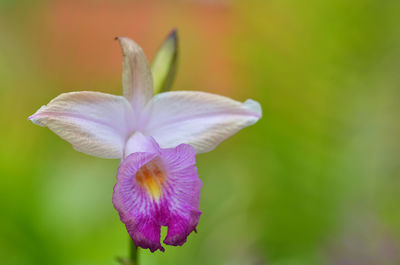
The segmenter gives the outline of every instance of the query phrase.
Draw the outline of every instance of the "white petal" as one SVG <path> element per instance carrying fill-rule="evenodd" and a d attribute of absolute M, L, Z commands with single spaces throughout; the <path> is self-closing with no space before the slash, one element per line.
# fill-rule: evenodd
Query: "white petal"
<path fill-rule="evenodd" d="M 153 153 L 158 149 L 157 144 L 152 137 L 148 136 L 144 136 L 142 133 L 138 132 L 134 132 L 127 140 L 125 145 L 124 154 L 124 158 L 133 153 L 142 152 L 149 152 Z"/>
<path fill-rule="evenodd" d="M 130 131 L 133 124 L 130 120 L 133 116 L 131 107 L 128 101 L 123 97 L 97 92 L 74 92 L 62 94 L 54 99 L 47 105 L 42 107 L 34 114 L 29 118 L 34 123 L 41 126 L 46 126 L 62 138 L 71 143 L 76 150 L 83 152 L 87 154 L 104 158 L 121 158 L 123 154 L 123 150 L 126 139 Z"/>
<path fill-rule="evenodd" d="M 145 135 L 152 135 L 162 148 L 167 148 L 174 147 L 182 143 L 190 144 L 195 147 L 197 153 L 207 152 L 213 149 L 221 142 L 234 134 L 244 127 L 254 124 L 261 116 L 261 107 L 259 103 L 252 100 L 248 100 L 243 103 L 221 96 L 203 92 L 181 91 L 176 91 L 172 92 L 167 92 L 156 95 L 149 104 L 149 110 L 151 113 L 150 120 L 145 131 Z"/>
<path fill-rule="evenodd" d="M 151 98 L 153 94 L 153 80 L 151 70 L 147 59 L 141 47 L 131 39 L 124 37 L 118 37 L 122 49 L 123 55 L 122 78 L 123 94 L 133 106 L 135 110 L 142 108 Z"/>

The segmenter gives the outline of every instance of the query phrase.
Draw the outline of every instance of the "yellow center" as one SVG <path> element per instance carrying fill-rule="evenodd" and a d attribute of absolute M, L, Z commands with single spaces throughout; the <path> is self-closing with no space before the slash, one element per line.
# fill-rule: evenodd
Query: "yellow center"
<path fill-rule="evenodd" d="M 139 186 L 144 187 L 152 198 L 158 201 L 161 195 L 162 190 L 161 189 L 166 177 L 163 171 L 155 159 L 142 166 L 137 172 L 136 175 L 136 181 Z"/>

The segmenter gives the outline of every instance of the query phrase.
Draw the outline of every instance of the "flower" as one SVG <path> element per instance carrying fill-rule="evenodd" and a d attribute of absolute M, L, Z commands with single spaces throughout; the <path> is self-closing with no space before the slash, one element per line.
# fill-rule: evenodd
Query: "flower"
<path fill-rule="evenodd" d="M 160 243 L 160 226 L 168 226 L 168 231 L 164 243 L 171 245 L 181 245 L 185 242 L 187 237 L 196 227 L 201 214 L 199 210 L 200 192 L 202 184 L 198 176 L 195 164 L 195 149 L 187 144 L 182 144 L 174 148 L 161 149 L 153 138 L 137 133 L 133 136 L 136 142 L 143 144 L 140 149 L 146 152 L 135 152 L 129 155 L 120 165 L 117 176 L 117 183 L 114 189 L 113 200 L 114 206 L 120 214 L 121 220 L 125 224 L 129 234 L 138 246 L 149 248 L 152 252 L 158 249 L 165 251 Z"/>
<path fill-rule="evenodd" d="M 123 96 L 90 91 L 64 93 L 56 97 L 28 118 L 35 124 L 47 127 L 65 140 L 71 143 L 75 149 L 87 154 L 104 158 L 122 159 L 117 174 L 117 182 L 114 188 L 113 203 L 134 242 L 142 248 L 149 248 L 152 252 L 158 249 L 164 251 L 160 243 L 160 226 L 168 226 L 168 231 L 164 243 L 171 245 L 182 245 L 190 233 L 195 230 L 200 217 L 199 205 L 201 184 L 195 164 L 195 154 L 211 151 L 221 142 L 245 127 L 254 124 L 261 116 L 261 107 L 256 101 L 248 100 L 243 103 L 221 96 L 203 92 L 187 91 L 164 92 L 153 96 L 153 82 L 152 73 L 145 55 L 140 47 L 133 41 L 125 37 L 118 37 L 123 53 L 123 67 L 122 76 Z M 176 39 L 176 32 L 171 34 Z"/>

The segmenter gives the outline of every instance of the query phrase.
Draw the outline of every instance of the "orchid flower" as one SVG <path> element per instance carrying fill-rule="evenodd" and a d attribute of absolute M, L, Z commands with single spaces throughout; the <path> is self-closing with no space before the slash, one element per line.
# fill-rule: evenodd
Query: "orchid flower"
<path fill-rule="evenodd" d="M 122 85 L 123 96 L 90 91 L 64 93 L 56 97 L 28 118 L 36 125 L 47 127 L 72 145 L 78 151 L 102 158 L 121 159 L 113 195 L 113 203 L 135 244 L 143 248 L 148 248 L 153 252 L 157 250 L 165 251 L 160 242 L 160 226 L 168 226 L 168 231 L 164 243 L 170 245 L 182 245 L 190 233 L 196 229 L 201 213 L 199 209 L 200 192 L 202 184 L 198 176 L 195 158 L 196 154 L 210 151 L 223 141 L 245 127 L 254 124 L 261 116 L 261 108 L 258 102 L 249 99 L 243 103 L 221 96 L 203 92 L 187 91 L 173 91 L 153 95 L 153 79 L 151 69 L 144 53 L 138 44 L 126 37 L 118 37 L 123 53 Z"/>

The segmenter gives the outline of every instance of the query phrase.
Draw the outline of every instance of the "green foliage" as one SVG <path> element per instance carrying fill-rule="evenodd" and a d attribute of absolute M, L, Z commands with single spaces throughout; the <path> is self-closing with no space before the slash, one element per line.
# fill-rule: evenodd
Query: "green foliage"
<path fill-rule="evenodd" d="M 173 82 L 177 71 L 178 47 L 178 38 L 177 31 L 175 28 L 168 36 L 163 43 L 157 52 L 151 66 L 153 77 L 154 94 L 162 92 L 169 91 L 172 87 Z"/>

